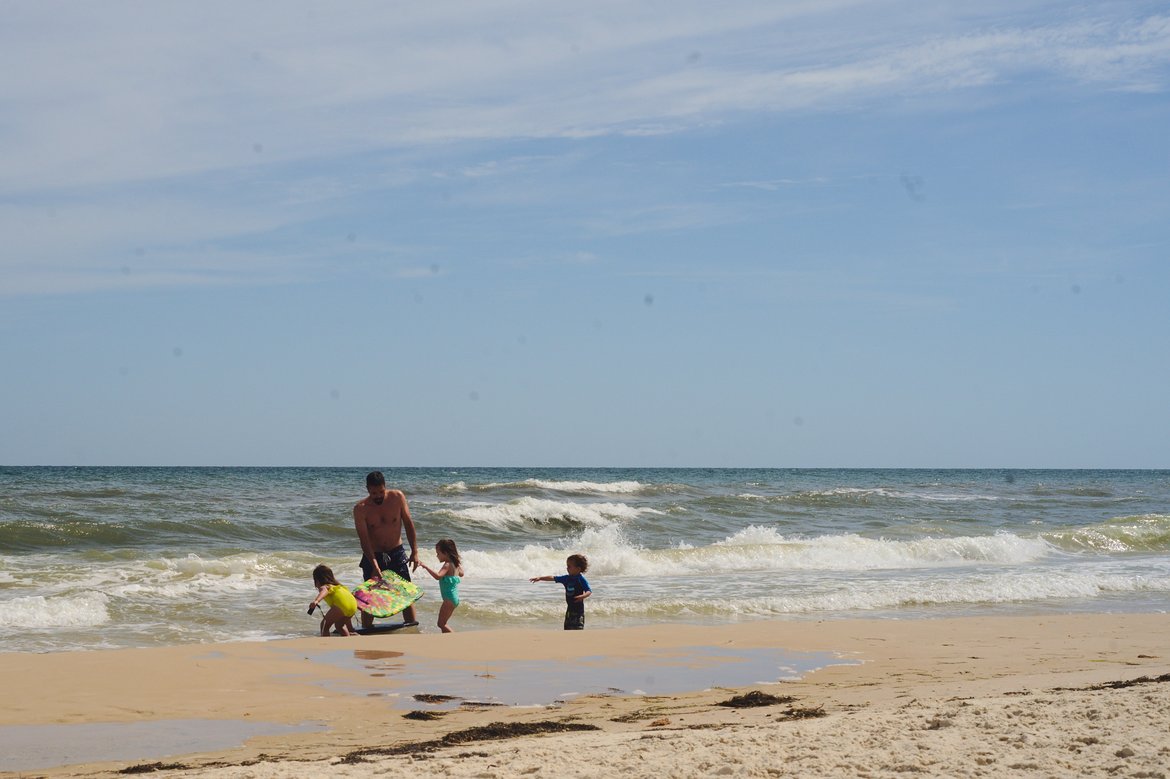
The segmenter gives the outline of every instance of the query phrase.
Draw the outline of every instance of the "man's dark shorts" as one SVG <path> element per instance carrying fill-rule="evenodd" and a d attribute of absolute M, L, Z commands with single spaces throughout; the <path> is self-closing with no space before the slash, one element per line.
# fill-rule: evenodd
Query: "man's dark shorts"
<path fill-rule="evenodd" d="M 378 564 L 382 571 L 391 570 L 409 582 L 411 579 L 408 561 L 410 560 L 402 544 L 393 549 L 376 553 Z M 376 575 L 373 563 L 364 555 L 360 563 L 365 581 L 372 578 Z"/>
<path fill-rule="evenodd" d="M 583 610 L 579 612 L 575 612 L 571 610 L 567 610 L 565 615 L 564 626 L 564 630 L 583 630 L 585 626 L 585 615 Z"/>

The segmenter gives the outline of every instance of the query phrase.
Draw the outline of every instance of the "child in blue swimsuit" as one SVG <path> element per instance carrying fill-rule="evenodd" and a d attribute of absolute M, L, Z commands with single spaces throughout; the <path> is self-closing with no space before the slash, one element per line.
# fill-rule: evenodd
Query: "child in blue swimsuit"
<path fill-rule="evenodd" d="M 437 571 L 420 562 L 421 566 L 439 583 L 440 592 L 443 602 L 439 611 L 437 626 L 444 634 L 453 632 L 447 622 L 460 602 L 458 591 L 458 586 L 464 573 L 456 545 L 452 539 L 442 539 L 435 546 L 436 555 L 441 564 Z"/>
<path fill-rule="evenodd" d="M 585 623 L 584 600 L 591 596 L 591 588 L 583 575 L 588 568 L 588 561 L 585 555 L 573 554 L 566 559 L 566 576 L 540 576 L 531 578 L 530 582 L 549 581 L 561 584 L 565 587 L 566 607 L 564 630 L 583 630 Z"/>

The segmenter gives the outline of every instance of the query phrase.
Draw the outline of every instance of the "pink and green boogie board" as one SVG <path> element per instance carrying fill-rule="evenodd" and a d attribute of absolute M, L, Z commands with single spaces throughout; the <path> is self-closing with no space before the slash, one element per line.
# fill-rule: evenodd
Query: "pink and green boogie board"
<path fill-rule="evenodd" d="M 359 610 L 376 618 L 391 617 L 401 612 L 422 597 L 422 592 L 418 586 L 391 571 L 383 571 L 384 580 L 369 579 L 352 591 L 357 600 Z"/>

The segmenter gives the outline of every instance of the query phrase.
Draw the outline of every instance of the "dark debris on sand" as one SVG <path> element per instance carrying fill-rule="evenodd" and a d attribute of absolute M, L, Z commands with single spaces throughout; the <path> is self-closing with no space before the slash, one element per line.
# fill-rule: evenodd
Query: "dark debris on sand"
<path fill-rule="evenodd" d="M 760 707 L 792 703 L 797 699 L 792 696 L 777 697 L 757 690 L 720 702 L 716 705 L 727 707 L 738 708 Z"/>
<path fill-rule="evenodd" d="M 1144 676 L 1129 680 L 1121 680 L 1096 684 L 1083 687 L 1067 688 L 1053 688 L 1053 691 L 1096 691 L 1110 689 L 1121 689 L 1145 684 L 1170 682 L 1170 672 L 1156 677 Z"/>
<path fill-rule="evenodd" d="M 777 716 L 786 720 L 805 719 L 827 716 L 827 712 L 824 711 L 823 706 L 803 708 L 792 707 Z"/>
<path fill-rule="evenodd" d="M 448 713 L 441 711 L 437 712 L 433 711 L 413 710 L 403 715 L 404 719 L 421 720 L 425 721 L 438 719 L 446 715 Z"/>
<path fill-rule="evenodd" d="M 169 763 L 155 762 L 129 766 L 119 770 L 118 773 L 123 774 L 133 774 L 148 773 L 166 770 L 180 770 L 189 769 L 193 766 L 181 763 Z"/>
<path fill-rule="evenodd" d="M 188 770 L 228 767 L 246 767 L 269 761 L 272 757 L 262 752 L 255 758 L 236 763 L 231 763 L 220 761 L 201 763 L 197 765 L 184 763 L 166 763 L 158 762 L 132 765 L 119 770 L 117 773 L 124 774 L 137 774 L 150 773 L 159 771 Z"/>
<path fill-rule="evenodd" d="M 420 693 L 412 696 L 414 700 L 424 703 L 437 704 L 446 703 L 455 700 L 463 700 L 456 696 Z"/>
<path fill-rule="evenodd" d="M 410 755 L 432 752 L 438 749 L 478 741 L 499 740 L 548 733 L 599 730 L 597 726 L 588 724 L 548 721 L 527 723 L 513 723 L 499 722 L 449 733 L 437 739 L 386 747 L 360 749 L 348 753 L 341 758 L 341 764 L 351 764 L 365 762 L 370 758 L 400 755 Z"/>

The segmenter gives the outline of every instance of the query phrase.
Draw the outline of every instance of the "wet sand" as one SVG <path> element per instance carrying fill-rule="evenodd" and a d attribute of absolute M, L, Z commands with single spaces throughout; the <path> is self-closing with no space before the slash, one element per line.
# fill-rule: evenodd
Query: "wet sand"
<path fill-rule="evenodd" d="M 574 633 L 552 630 L 511 630 L 440 634 L 405 634 L 75 653 L 0 655 L 8 699 L 0 714 L 0 771 L 27 776 L 112 776 L 257 777 L 362 776 L 388 771 L 479 777 L 537 776 L 569 772 L 576 776 L 986 776 L 1170 776 L 1170 616 L 1145 614 L 905 620 L 758 622 L 709 627 L 668 625 Z"/>

